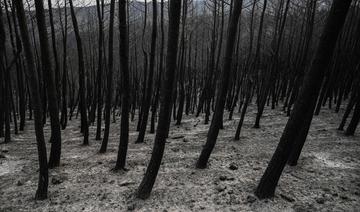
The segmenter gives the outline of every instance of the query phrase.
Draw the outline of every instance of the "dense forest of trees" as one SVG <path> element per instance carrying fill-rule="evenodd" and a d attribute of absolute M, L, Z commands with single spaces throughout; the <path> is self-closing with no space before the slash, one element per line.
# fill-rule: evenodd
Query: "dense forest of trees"
<path fill-rule="evenodd" d="M 195 165 L 199 169 L 204 169 L 211 161 L 211 155 L 219 133 L 224 127 L 223 122 L 236 116 L 240 117 L 233 140 L 239 140 L 245 116 L 254 116 L 246 112 L 249 105 L 254 104 L 257 109 L 252 130 L 259 130 L 264 110 L 280 108 L 289 118 L 274 154 L 255 191 L 259 199 L 272 197 L 285 165 L 296 166 L 306 140 L 313 117 L 319 115 L 322 108 L 327 107 L 335 113 L 343 112 L 338 129 L 348 136 L 353 136 L 360 121 L 360 0 L 154 0 L 150 1 L 120 0 L 103 0 L 89 1 L 87 5 L 80 5 L 74 0 L 0 0 L 0 136 L 7 145 L 11 145 L 12 136 L 26 132 L 26 125 L 34 124 L 39 163 L 39 181 L 35 199 L 46 199 L 48 190 L 48 172 L 61 164 L 62 130 L 66 129 L 72 119 L 80 119 L 80 130 L 83 136 L 83 145 L 91 145 L 91 140 L 101 140 L 100 153 L 106 154 L 110 130 L 115 125 L 121 126 L 115 170 L 126 170 L 128 142 L 143 143 L 145 134 L 156 133 L 151 158 L 143 179 L 136 193 L 137 198 L 145 199 L 149 197 L 161 164 L 170 127 L 182 124 L 183 116 L 203 116 L 204 124 L 209 124 L 206 142 Z M 136 140 L 129 140 L 129 122 L 135 122 L 139 133 Z M 51 137 L 49 141 L 45 140 L 43 126 L 47 121 L 51 126 Z M 96 126 L 95 138 L 89 137 L 89 126 Z M 45 148 L 50 145 L 49 161 Z M 115 121 L 121 116 L 120 122 Z"/>

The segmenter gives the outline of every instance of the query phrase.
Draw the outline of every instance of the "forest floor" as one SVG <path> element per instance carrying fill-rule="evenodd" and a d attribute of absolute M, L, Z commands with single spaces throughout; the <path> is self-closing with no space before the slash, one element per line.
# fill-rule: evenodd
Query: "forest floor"
<path fill-rule="evenodd" d="M 119 136 L 119 121 L 111 126 L 110 140 L 107 154 L 98 154 L 101 141 L 95 141 L 95 126 L 91 126 L 90 146 L 82 146 L 82 138 L 79 132 L 79 120 L 70 121 L 66 130 L 62 132 L 62 157 L 61 166 L 49 171 L 49 188 L 48 199 L 43 201 L 33 200 L 38 180 L 38 167 L 36 143 L 32 121 L 27 121 L 26 130 L 18 135 L 12 135 L 12 142 L 0 146 L 0 211 L 124 211 L 128 210 L 143 211 L 291 211 L 360 211 L 360 142 L 359 131 L 355 137 L 346 137 L 336 129 L 341 119 L 342 111 L 338 114 L 324 108 L 319 116 L 314 118 L 305 147 L 297 167 L 286 167 L 280 181 L 274 198 L 267 200 L 258 200 L 253 193 L 276 147 L 287 120 L 280 108 L 273 110 L 266 109 L 259 129 L 252 129 L 256 110 L 252 105 L 247 114 L 241 134 L 240 141 L 233 141 L 235 131 L 239 118 L 239 114 L 234 114 L 234 120 L 227 120 L 227 113 L 224 117 L 224 129 L 220 132 L 217 144 L 211 156 L 208 168 L 201 170 L 195 169 L 194 165 L 205 141 L 209 125 L 204 125 L 202 117 L 185 116 L 182 125 L 178 127 L 171 124 L 170 137 L 167 141 L 164 158 L 150 198 L 144 201 L 133 197 L 142 178 L 151 155 L 154 135 L 147 134 L 145 144 L 134 144 L 138 134 L 135 130 L 136 121 L 131 122 L 127 167 L 128 171 L 115 172 L 110 170 L 115 166 Z M 49 138 L 49 120 L 45 127 L 46 137 Z M 47 142 L 48 151 L 50 146 Z"/>

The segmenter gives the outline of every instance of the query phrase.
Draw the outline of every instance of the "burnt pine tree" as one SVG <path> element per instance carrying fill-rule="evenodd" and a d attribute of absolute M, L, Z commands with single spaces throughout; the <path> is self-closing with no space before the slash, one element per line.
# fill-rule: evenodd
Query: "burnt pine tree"
<path fill-rule="evenodd" d="M 146 96 L 147 81 L 148 61 L 148 54 L 146 48 L 146 43 L 145 39 L 147 24 L 147 0 L 145 0 L 144 3 L 144 23 L 142 31 L 142 37 L 141 46 L 143 54 L 143 64 L 144 62 L 143 69 L 143 78 L 141 106 L 140 106 L 138 122 L 136 131 L 140 131 L 143 115 L 143 109 L 145 108 Z"/>
<path fill-rule="evenodd" d="M 0 8 L 0 137 L 4 137 L 4 127 L 3 129 L 4 123 L 4 117 L 5 113 L 4 108 L 6 107 L 5 96 L 5 91 L 6 89 L 5 84 L 6 80 L 4 78 L 4 74 L 6 69 L 5 66 L 4 62 L 5 58 L 5 51 L 6 35 L 4 26 L 3 21 L 2 13 L 3 11 L 1 6 Z"/>
<path fill-rule="evenodd" d="M 58 56 L 56 41 L 55 29 L 54 24 L 54 20 L 53 16 L 52 5 L 51 0 L 48 0 L 48 6 L 49 20 L 51 32 L 52 47 L 54 58 L 54 62 L 55 68 L 54 66 L 55 76 L 55 85 L 56 83 L 55 89 L 57 89 L 57 96 L 58 104 L 60 107 L 60 98 L 61 100 L 60 93 L 60 68 Z"/>
<path fill-rule="evenodd" d="M 179 58 L 180 56 L 180 59 L 178 67 L 179 67 L 178 75 L 179 81 L 178 79 L 179 89 L 179 103 L 178 110 L 176 116 L 176 124 L 174 125 L 180 125 L 181 123 L 184 108 L 185 94 L 185 85 L 184 81 L 185 75 L 185 67 L 184 56 L 186 51 L 185 44 L 185 29 L 186 25 L 187 9 L 187 0 L 183 0 L 182 13 L 182 25 L 180 43 L 180 49 L 181 47 Z"/>
<path fill-rule="evenodd" d="M 357 96 L 356 103 L 353 114 L 352 119 L 351 119 L 349 124 L 345 132 L 345 135 L 348 136 L 354 135 L 356 129 L 359 123 L 360 119 L 360 86 L 357 86 L 358 91 L 353 91 L 356 92 L 357 92 Z M 360 65 L 358 65 L 358 71 L 360 71 Z"/>
<path fill-rule="evenodd" d="M 215 110 L 213 116 L 209 130 L 207 136 L 207 140 L 205 145 L 196 164 L 196 167 L 201 169 L 206 168 L 208 160 L 213 149 L 215 145 L 222 122 L 222 118 L 229 82 L 231 70 L 232 59 L 237 33 L 237 28 L 242 8 L 242 0 L 234 1 L 234 5 L 228 28 L 228 30 L 224 60 L 222 72 L 221 77 L 221 81 L 220 88 L 217 94 Z"/>
<path fill-rule="evenodd" d="M 129 119 L 130 97 L 130 90 L 131 84 L 130 86 L 129 71 L 129 57 L 128 34 L 126 6 L 126 0 L 119 0 L 119 22 L 120 42 L 119 46 L 120 50 L 120 63 L 122 74 L 122 85 L 123 89 L 122 96 L 121 123 L 119 148 L 118 149 L 117 162 L 116 160 L 115 170 L 123 169 L 125 168 L 127 151 L 128 147 L 129 133 Z"/>
<path fill-rule="evenodd" d="M 145 96 L 145 101 L 143 105 L 142 111 L 142 115 L 139 132 L 138 138 L 136 142 L 137 143 L 143 143 L 147 125 L 150 106 L 153 93 L 152 94 L 153 86 L 153 79 L 155 64 L 156 43 L 157 31 L 157 2 L 158 1 L 154 0 L 152 2 L 153 9 L 152 28 L 151 41 L 150 60 L 149 75 L 147 79 L 147 84 L 146 89 L 144 94 Z"/>
<path fill-rule="evenodd" d="M 44 138 L 43 127 L 42 107 L 41 103 L 40 92 L 38 81 L 38 76 L 36 72 L 34 60 L 28 29 L 22 0 L 13 0 L 13 5 L 15 5 L 17 14 L 21 37 L 23 43 L 23 47 L 25 55 L 27 68 L 24 70 L 27 70 L 28 81 L 30 85 L 31 98 L 32 102 L 32 108 L 34 112 L 34 120 L 35 130 L 39 160 L 39 176 L 38 187 L 36 193 L 35 198 L 40 200 L 47 198 L 48 182 L 48 166 L 47 161 L 46 146 Z"/>
<path fill-rule="evenodd" d="M 165 69 L 163 82 L 161 84 L 162 88 L 160 93 L 161 97 L 161 102 L 160 106 L 159 119 L 155 137 L 154 145 L 151 158 L 145 174 L 139 187 L 136 196 L 142 199 L 147 199 L 150 195 L 152 189 L 155 182 L 158 171 L 160 166 L 164 151 L 168 130 L 170 124 L 172 97 L 176 70 L 179 32 L 180 17 L 181 7 L 181 0 L 170 0 L 169 13 L 169 24 L 168 35 L 167 48 L 166 69 Z"/>
<path fill-rule="evenodd" d="M 161 39 L 160 43 L 159 68 L 157 80 L 156 90 L 154 100 L 154 102 L 152 106 L 152 111 L 151 120 L 150 133 L 155 133 L 155 117 L 156 115 L 159 102 L 159 98 L 160 90 L 161 85 L 160 84 L 163 70 L 164 50 L 164 41 L 165 37 L 164 28 L 164 0 L 161 0 L 160 7 L 160 29 Z"/>
<path fill-rule="evenodd" d="M 79 105 L 81 116 L 81 131 L 84 135 L 83 145 L 88 145 L 89 143 L 88 137 L 89 135 L 89 129 L 88 125 L 86 101 L 85 90 L 85 76 L 84 63 L 83 48 L 77 21 L 74 9 L 72 0 L 69 0 L 71 15 L 77 46 L 78 56 L 79 86 Z"/>
<path fill-rule="evenodd" d="M 320 42 L 309 70 L 306 74 L 300 91 L 294 106 L 293 110 L 282 135 L 279 143 L 273 155 L 265 172 L 260 181 L 255 193 L 260 199 L 272 197 L 273 196 L 280 177 L 290 154 L 294 146 L 294 142 L 302 131 L 298 131 L 306 124 L 311 124 L 311 121 L 304 117 L 312 116 L 316 103 L 316 102 L 325 72 L 331 60 L 337 39 L 345 20 L 351 1 L 352 0 L 334 0 L 323 32 L 320 38 Z"/>
<path fill-rule="evenodd" d="M 96 136 L 95 140 L 101 140 L 101 126 L 102 118 L 101 113 L 102 115 L 102 109 L 103 101 L 101 88 L 102 86 L 102 82 L 103 62 L 103 39 L 104 35 L 103 24 L 103 19 L 104 1 L 96 0 L 96 4 L 98 20 L 99 33 L 98 42 L 98 58 L 97 79 L 97 89 L 96 98 L 93 99 L 98 101 L 97 102 L 97 121 Z"/>
<path fill-rule="evenodd" d="M 2 95 L 1 100 L 2 98 L 2 102 L 0 102 L 2 104 L 1 113 L 3 113 L 4 117 L 5 131 L 5 137 L 4 142 L 7 143 L 11 141 L 10 122 L 10 116 L 11 110 L 9 105 L 10 101 L 10 92 L 11 92 L 9 88 L 10 76 L 9 71 L 5 66 L 5 61 L 6 51 L 5 53 L 6 47 L 5 49 L 6 35 L 4 25 L 1 19 L 0 26 L 0 48 L 1 46 L 0 58 L 1 62 L 0 67 L 2 78 L 3 78 L 1 82 L 2 90 L 3 90 L 1 94 Z M 1 17 L 0 18 L 2 18 L 2 10 L 1 13 Z"/>
<path fill-rule="evenodd" d="M 23 72 L 22 59 L 19 55 L 21 51 L 22 47 L 21 44 L 21 40 L 19 37 L 18 29 L 16 21 L 16 15 L 13 13 L 11 14 L 13 22 L 13 24 L 11 23 L 11 19 L 7 1 L 4 1 L 4 5 L 7 19 L 8 23 L 10 41 L 12 48 L 13 54 L 16 55 L 16 56 L 13 61 L 16 65 L 17 87 L 16 91 L 18 95 L 18 102 L 20 119 L 19 130 L 22 131 L 24 130 L 25 122 L 26 105 L 25 100 L 24 79 Z M 5 69 L 9 69 L 12 64 L 8 64 L 8 67 Z M 16 120 L 14 123 L 15 127 L 16 122 Z M 13 32 L 12 27 L 14 30 L 14 35 Z M 8 81 L 5 81 L 5 83 L 8 83 Z M 15 33 L 15 38 L 14 36 Z M 7 71 L 6 74 L 8 73 Z"/>
<path fill-rule="evenodd" d="M 62 55 L 62 69 L 63 71 L 61 87 L 62 85 L 62 93 L 61 91 L 62 97 L 62 101 L 61 108 L 62 106 L 61 113 L 61 126 L 63 130 L 66 128 L 68 119 L 67 112 L 68 106 L 67 99 L 68 87 L 68 83 L 67 74 L 68 76 L 67 69 L 67 50 L 68 22 L 67 7 L 66 0 L 64 2 L 64 21 L 62 21 L 60 6 L 58 4 L 59 19 L 62 37 L 63 50 Z M 70 118 L 71 120 L 71 115 Z"/>
<path fill-rule="evenodd" d="M 100 153 L 102 153 L 106 152 L 107 147 L 110 128 L 110 120 L 112 93 L 112 88 L 113 66 L 113 40 L 114 22 L 115 0 L 111 0 L 110 5 L 110 15 L 109 28 L 109 32 L 108 63 L 107 84 L 107 90 L 105 104 L 105 125 L 104 136 L 102 142 L 101 148 L 100 149 Z"/>
<path fill-rule="evenodd" d="M 39 35 L 41 54 L 41 60 L 42 68 L 45 74 L 46 82 L 47 93 L 48 97 L 48 109 L 50 114 L 51 124 L 51 149 L 49 161 L 49 168 L 58 167 L 60 163 L 61 149 L 61 136 L 59 116 L 57 94 L 57 90 L 55 84 L 55 76 L 54 72 L 52 68 L 50 57 L 50 50 L 48 40 L 48 35 L 46 25 L 44 8 L 43 4 L 43 0 L 35 0 L 36 14 L 37 23 Z"/>

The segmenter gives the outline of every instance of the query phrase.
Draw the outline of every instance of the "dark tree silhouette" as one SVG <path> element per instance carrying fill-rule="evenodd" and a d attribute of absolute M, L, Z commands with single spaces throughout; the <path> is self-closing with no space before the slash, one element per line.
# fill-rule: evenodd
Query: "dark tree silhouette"
<path fill-rule="evenodd" d="M 115 170 L 124 169 L 126 164 L 126 159 L 129 137 L 129 118 L 130 96 L 130 86 L 131 88 L 129 77 L 129 57 L 128 34 L 126 10 L 126 0 L 119 0 L 119 20 L 120 42 L 120 62 L 122 74 L 122 85 L 123 89 L 122 96 L 121 123 L 120 139 L 118 152 L 117 159 L 115 167 Z"/>
<path fill-rule="evenodd" d="M 5 56 L 6 54 L 5 49 L 6 35 L 4 25 L 1 19 L 0 26 L 0 44 L 1 50 L 0 54 L 1 78 L 2 100 L 1 105 L 2 103 L 2 108 L 1 113 L 3 113 L 5 120 L 4 118 L 5 130 L 5 137 L 4 142 L 7 143 L 11 141 L 10 124 L 10 113 L 11 113 L 9 104 L 10 100 L 10 92 L 11 92 L 9 88 L 10 77 L 9 72 L 5 66 Z M 1 13 L 1 17 L 0 17 L 2 20 L 2 10 Z"/>
<path fill-rule="evenodd" d="M 97 78 L 96 76 L 97 83 L 97 87 L 96 98 L 93 99 L 98 101 L 94 104 L 97 104 L 97 122 L 96 135 L 95 140 L 101 140 L 101 131 L 102 115 L 101 117 L 102 112 L 102 108 L 103 102 L 102 93 L 101 89 L 102 87 L 103 57 L 103 43 L 104 31 L 103 22 L 104 0 L 101 0 L 100 4 L 100 0 L 96 0 L 96 4 L 98 20 L 98 27 L 99 31 L 98 42 L 98 59 Z"/>
<path fill-rule="evenodd" d="M 152 189 L 155 182 L 158 171 L 160 166 L 164 151 L 166 139 L 168 134 L 168 130 L 170 123 L 171 112 L 171 108 L 172 100 L 174 79 L 175 79 L 178 44 L 181 4 L 181 0 L 170 0 L 169 13 L 169 25 L 168 32 L 167 53 L 165 75 L 163 80 L 160 96 L 161 102 L 160 106 L 159 119 L 155 137 L 154 145 L 152 155 L 148 166 L 145 174 L 136 194 L 137 197 L 143 199 L 147 199 L 150 195 Z"/>
<path fill-rule="evenodd" d="M 275 152 L 271 159 L 267 168 L 259 183 L 255 193 L 258 198 L 268 198 L 273 196 L 280 177 L 290 154 L 294 146 L 301 146 L 299 145 L 294 145 L 296 139 L 305 131 L 298 131 L 305 126 L 311 124 L 312 116 L 316 103 L 324 73 L 331 59 L 334 50 L 338 35 L 344 23 L 351 1 L 352 0 L 334 0 L 322 35 L 320 39 L 320 42 L 310 69 L 305 76 L 303 84 L 296 101 L 294 105 L 294 108 L 288 121 Z"/>
<path fill-rule="evenodd" d="M 43 121 L 41 104 L 40 91 L 38 83 L 38 77 L 36 73 L 34 59 L 32 51 L 28 29 L 26 23 L 26 18 L 22 0 L 13 0 L 13 5 L 15 5 L 19 26 L 21 36 L 25 55 L 27 64 L 27 75 L 29 78 L 32 100 L 32 108 L 34 111 L 34 120 L 35 130 L 37 145 L 39 160 L 39 176 L 38 187 L 36 193 L 35 198 L 40 200 L 47 198 L 48 184 L 48 168 L 46 150 L 46 146 L 44 138 L 43 127 Z"/>
<path fill-rule="evenodd" d="M 71 15 L 74 31 L 77 45 L 78 55 L 78 60 L 79 82 L 79 105 L 81 116 L 81 131 L 84 135 L 83 145 L 88 145 L 89 143 L 88 136 L 89 138 L 89 131 L 87 115 L 87 106 L 86 108 L 87 103 L 85 93 L 85 74 L 84 63 L 83 48 L 77 21 L 72 0 L 69 0 Z"/>
<path fill-rule="evenodd" d="M 206 144 L 205 145 L 196 164 L 196 167 L 201 169 L 206 168 L 208 160 L 213 149 L 215 145 L 221 125 L 222 121 L 222 117 L 225 104 L 226 96 L 228 89 L 232 59 L 235 43 L 237 32 L 237 28 L 242 8 L 242 0 L 235 1 L 232 13 L 230 17 L 230 22 L 229 22 L 224 61 L 221 78 L 221 83 L 219 91 L 216 100 L 215 112 L 214 112 L 210 127 L 208 132 Z"/>
<path fill-rule="evenodd" d="M 41 53 L 41 60 L 42 68 L 45 72 L 46 84 L 48 100 L 48 109 L 50 114 L 51 124 L 51 149 L 49 161 L 49 168 L 58 167 L 60 163 L 61 149 L 61 133 L 60 128 L 59 115 L 57 95 L 57 90 L 55 84 L 55 75 L 51 65 L 49 44 L 48 43 L 48 36 L 45 19 L 45 13 L 43 4 L 43 0 L 35 0 L 36 13 L 37 23 L 39 33 Z"/>
<path fill-rule="evenodd" d="M 149 74 L 147 80 L 147 84 L 145 94 L 144 92 L 145 97 L 143 106 L 142 111 L 142 116 L 140 124 L 139 134 L 136 143 L 143 143 L 147 125 L 150 106 L 152 97 L 153 83 L 153 79 L 155 64 L 156 43 L 157 33 L 157 2 L 158 1 L 154 0 L 152 2 L 153 8 L 152 13 L 153 11 L 152 26 L 151 44 L 150 57 L 150 61 Z"/>
<path fill-rule="evenodd" d="M 106 152 L 107 147 L 110 128 L 110 120 L 112 93 L 113 95 L 112 88 L 113 68 L 113 40 L 114 18 L 115 4 L 115 0 L 111 0 L 110 5 L 110 12 L 109 33 L 109 44 L 108 63 L 107 84 L 107 89 L 105 107 L 105 126 L 104 135 L 100 151 L 100 153 L 102 153 Z"/>

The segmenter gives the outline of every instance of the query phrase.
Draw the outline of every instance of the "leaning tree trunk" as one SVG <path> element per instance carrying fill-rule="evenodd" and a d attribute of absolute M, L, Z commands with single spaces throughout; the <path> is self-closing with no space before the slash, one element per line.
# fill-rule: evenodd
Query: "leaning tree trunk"
<path fill-rule="evenodd" d="M 165 76 L 163 80 L 162 87 L 160 94 L 161 96 L 161 103 L 159 115 L 159 119 L 156 133 L 152 155 L 150 161 L 143 179 L 137 191 L 137 197 L 143 199 L 147 199 L 150 195 L 152 189 L 155 182 L 158 171 L 159 170 L 164 151 L 168 130 L 170 123 L 173 90 L 176 70 L 177 60 L 178 41 L 179 33 L 180 16 L 181 8 L 181 1 L 177 0 L 170 0 L 169 13 L 169 27 L 168 31 L 167 54 Z"/>
<path fill-rule="evenodd" d="M 196 167 L 201 169 L 206 168 L 208 160 L 213 149 L 215 145 L 216 141 L 222 122 L 222 118 L 229 82 L 231 70 L 232 58 L 233 53 L 237 34 L 237 27 L 241 13 L 242 7 L 242 0 L 239 0 L 235 2 L 230 21 L 228 28 L 228 32 L 226 45 L 223 68 L 222 72 L 220 88 L 216 100 L 216 105 L 215 110 L 208 133 L 207 137 L 207 141 L 205 145 L 197 162 Z"/>
<path fill-rule="evenodd" d="M 358 95 L 357 100 L 353 114 L 353 116 L 345 132 L 345 135 L 348 136 L 354 135 L 356 129 L 359 123 L 360 117 L 360 93 L 359 91 L 355 91 L 353 92 L 358 92 Z M 358 87 L 360 87 L 359 85 Z"/>
<path fill-rule="evenodd" d="M 288 121 L 276 150 L 265 172 L 260 181 L 255 193 L 260 199 L 268 198 L 273 196 L 280 177 L 291 152 L 294 151 L 293 147 L 296 139 L 302 132 L 298 130 L 303 128 L 305 124 L 311 124 L 312 115 L 314 110 L 324 74 L 331 60 L 337 39 L 339 33 L 342 27 L 351 2 L 351 0 L 334 0 L 329 14 L 328 19 L 321 37 L 319 45 L 310 69 L 306 74 L 300 92 L 294 105 L 294 108 Z M 311 121 L 306 121 L 308 116 Z"/>
<path fill-rule="evenodd" d="M 27 64 L 27 74 L 31 90 L 32 102 L 32 107 L 34 111 L 34 121 L 37 144 L 39 163 L 39 177 L 38 186 L 35 197 L 37 199 L 47 199 L 48 181 L 48 170 L 46 150 L 46 146 L 44 138 L 43 127 L 42 108 L 40 95 L 40 91 L 38 82 L 38 76 L 36 72 L 32 50 L 33 50 L 30 43 L 30 39 L 28 31 L 25 13 L 22 0 L 13 0 L 13 5 L 15 5 L 18 19 L 21 36 Z"/>
<path fill-rule="evenodd" d="M 37 23 L 39 34 L 40 45 L 41 51 L 41 60 L 42 68 L 45 73 L 47 93 L 48 97 L 48 109 L 50 114 L 51 124 L 51 149 L 49 161 L 49 168 L 58 167 L 60 163 L 61 149 L 61 135 L 59 117 L 58 105 L 57 94 L 57 90 L 55 84 L 55 74 L 52 68 L 50 57 L 50 50 L 48 41 L 48 37 L 45 19 L 45 13 L 43 4 L 43 0 L 35 0 L 36 13 Z"/>
<path fill-rule="evenodd" d="M 71 12 L 71 16 L 73 24 L 75 35 L 77 45 L 78 55 L 78 59 L 79 81 L 79 96 L 80 98 L 79 105 L 81 116 L 81 132 L 84 134 L 84 138 L 83 142 L 84 146 L 89 144 L 88 135 L 89 137 L 89 129 L 88 125 L 86 101 L 85 92 L 85 74 L 84 65 L 83 48 L 77 21 L 74 9 L 72 0 L 69 0 L 70 8 Z"/>
<path fill-rule="evenodd" d="M 151 41 L 150 62 L 149 73 L 145 94 L 145 101 L 143 105 L 142 112 L 141 125 L 140 123 L 139 135 L 137 140 L 136 143 L 143 143 L 147 125 L 149 112 L 151 101 L 153 86 L 153 79 L 155 63 L 156 44 L 157 30 L 157 2 L 158 1 L 154 0 L 152 1 L 153 9 L 152 30 Z"/>

